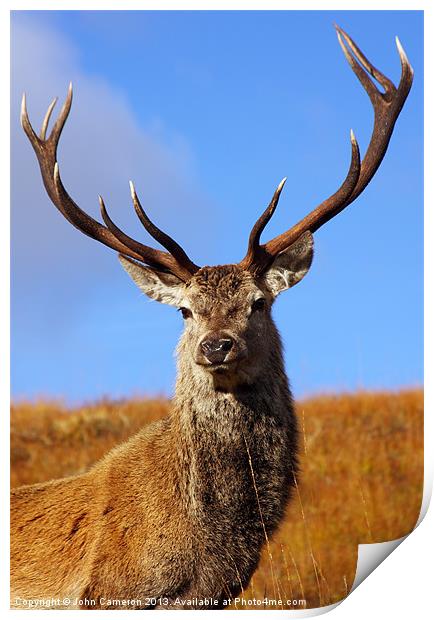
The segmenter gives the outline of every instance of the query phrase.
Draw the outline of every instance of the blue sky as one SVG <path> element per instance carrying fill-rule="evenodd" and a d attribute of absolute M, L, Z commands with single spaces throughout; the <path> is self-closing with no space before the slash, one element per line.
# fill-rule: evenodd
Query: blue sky
<path fill-rule="evenodd" d="M 336 190 L 346 172 L 349 155 L 349 130 L 353 127 L 363 154 L 373 125 L 370 103 L 344 59 L 333 28 L 334 21 L 347 30 L 377 67 L 397 82 L 400 70 L 394 38 L 397 33 L 415 70 L 415 82 L 379 172 L 357 202 L 315 234 L 316 252 L 312 269 L 302 283 L 278 298 L 273 312 L 283 338 L 288 373 L 296 397 L 326 391 L 395 388 L 422 384 L 423 310 L 423 16 L 422 12 L 349 11 L 243 12 L 95 12 L 14 12 L 12 20 L 12 391 L 14 399 L 49 397 L 77 403 L 102 397 L 172 394 L 175 376 L 174 349 L 183 325 L 178 312 L 144 298 L 129 280 L 113 252 L 70 227 L 44 194 L 34 155 L 19 125 L 19 100 L 25 89 L 30 116 L 37 127 L 52 96 L 64 97 L 70 79 L 74 84 L 74 103 L 59 153 L 62 178 L 78 204 L 96 217 L 98 213 L 97 195 L 101 192 L 114 219 L 133 235 L 144 235 L 133 217 L 127 182 L 131 177 L 150 216 L 185 246 L 192 259 L 201 265 L 238 261 L 244 255 L 248 233 L 282 177 L 289 177 L 277 211 L 263 239 L 280 233 Z"/>

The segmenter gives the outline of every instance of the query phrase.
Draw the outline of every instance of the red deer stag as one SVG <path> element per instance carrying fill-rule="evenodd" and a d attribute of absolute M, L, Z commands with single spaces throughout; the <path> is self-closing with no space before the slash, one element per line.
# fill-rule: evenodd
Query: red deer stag
<path fill-rule="evenodd" d="M 68 221 L 80 231 L 118 252 L 121 264 L 141 290 L 154 300 L 180 308 L 186 323 L 178 348 L 178 375 L 171 413 L 167 418 L 146 427 L 130 440 L 114 449 L 85 474 L 19 488 L 12 491 L 12 605 L 24 607 L 29 599 L 49 599 L 69 608 L 115 608 L 120 597 L 132 608 L 220 608 L 246 587 L 257 566 L 262 548 L 281 520 L 293 486 L 297 463 L 297 427 L 292 398 L 285 372 L 279 335 L 270 313 L 274 298 L 304 278 L 313 258 L 313 233 L 353 202 L 370 182 L 384 157 L 396 121 L 412 85 L 413 71 L 397 39 L 402 71 L 398 88 L 372 65 L 348 35 L 337 26 L 338 39 L 349 64 L 369 96 L 375 115 L 372 137 L 362 162 L 356 140 L 351 131 L 351 161 L 346 178 L 339 189 L 290 229 L 262 245 L 259 237 L 275 211 L 285 180 L 280 183 L 270 203 L 251 230 L 246 256 L 237 264 L 199 268 L 178 244 L 149 220 L 131 183 L 132 205 L 144 227 L 167 251 L 153 249 L 132 238 L 115 225 L 100 197 L 102 224 L 85 213 L 70 197 L 61 180 L 56 154 L 59 139 L 72 104 L 72 88 L 48 138 L 47 129 L 56 100 L 49 106 L 39 137 L 31 127 L 23 98 L 21 122 L 39 161 L 43 182 L 50 199 Z M 371 77 L 384 88 L 380 92 Z"/>

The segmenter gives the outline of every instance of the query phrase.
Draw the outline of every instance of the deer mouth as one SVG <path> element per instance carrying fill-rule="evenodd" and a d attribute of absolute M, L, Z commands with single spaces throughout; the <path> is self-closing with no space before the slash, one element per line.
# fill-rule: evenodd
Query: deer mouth
<path fill-rule="evenodd" d="M 236 366 L 238 362 L 238 360 L 231 360 L 227 361 L 211 363 L 208 363 L 206 366 L 207 369 L 214 373 L 221 374 L 227 372 Z"/>
<path fill-rule="evenodd" d="M 235 355 L 228 359 L 211 360 L 204 358 L 205 359 L 196 360 L 196 363 L 201 366 L 206 370 L 214 374 L 222 374 L 227 373 L 234 370 L 247 356 L 246 354 L 240 353 L 235 357 Z"/>

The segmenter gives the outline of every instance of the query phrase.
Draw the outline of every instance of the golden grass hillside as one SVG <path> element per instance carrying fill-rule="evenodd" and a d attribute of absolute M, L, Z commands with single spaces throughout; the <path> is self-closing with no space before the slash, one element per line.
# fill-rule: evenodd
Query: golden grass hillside
<path fill-rule="evenodd" d="M 301 431 L 301 468 L 295 493 L 283 525 L 264 550 L 261 563 L 244 595 L 244 599 L 282 599 L 282 605 L 235 606 L 240 609 L 289 608 L 302 605 L 292 601 L 305 600 L 307 608 L 325 605 L 342 599 L 350 589 L 355 574 L 358 544 L 396 539 L 410 532 L 418 518 L 423 488 L 423 393 L 420 389 L 394 393 L 366 393 L 312 398 L 299 403 L 297 407 Z M 11 416 L 11 486 L 17 486 L 83 472 L 113 446 L 125 440 L 142 426 L 165 415 L 169 405 L 163 400 L 132 400 L 116 402 L 106 400 L 92 405 L 70 410 L 58 404 L 40 402 L 13 406 Z"/>

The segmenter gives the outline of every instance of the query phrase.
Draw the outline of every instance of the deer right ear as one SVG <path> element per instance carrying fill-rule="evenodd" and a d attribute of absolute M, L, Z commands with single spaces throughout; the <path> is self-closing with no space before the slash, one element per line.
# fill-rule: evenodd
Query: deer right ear
<path fill-rule="evenodd" d="M 133 260 L 121 255 L 118 256 L 122 266 L 139 288 L 149 297 L 159 302 L 178 307 L 183 306 L 184 291 L 184 282 L 173 274 L 168 273 L 149 267 L 137 263 Z"/>

